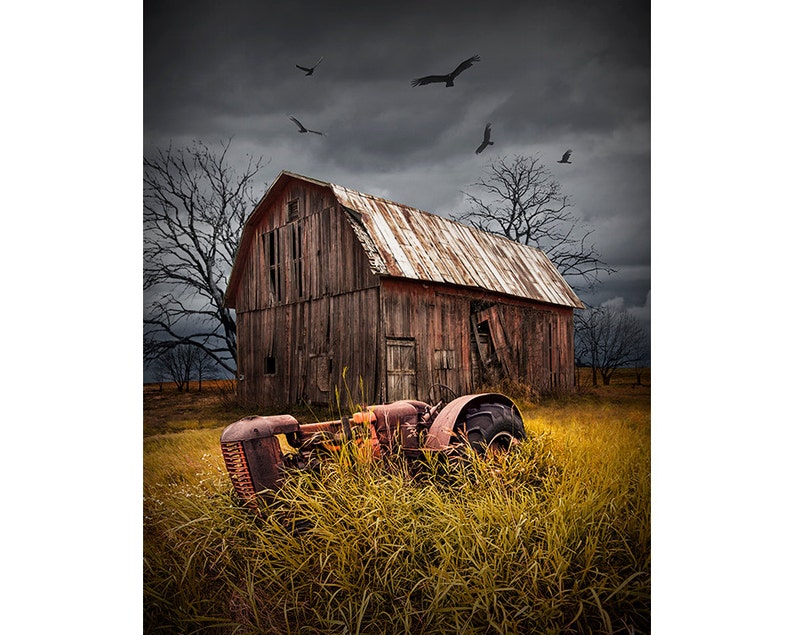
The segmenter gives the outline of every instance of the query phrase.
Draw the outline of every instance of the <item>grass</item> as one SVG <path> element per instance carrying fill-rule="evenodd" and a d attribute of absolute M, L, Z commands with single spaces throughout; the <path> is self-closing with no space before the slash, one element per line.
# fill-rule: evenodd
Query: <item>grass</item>
<path fill-rule="evenodd" d="M 412 476 L 401 461 L 364 461 L 354 450 L 323 463 L 318 473 L 292 473 L 271 501 L 261 503 L 261 518 L 244 510 L 234 496 L 223 466 L 218 441 L 223 426 L 238 418 L 211 411 L 179 413 L 184 419 L 158 427 L 182 431 L 149 434 L 144 440 L 144 608 L 146 632 L 303 633 L 649 633 L 650 627 L 650 388 L 632 386 L 629 376 L 613 379 L 613 384 L 563 399 L 520 404 L 530 439 L 501 460 L 468 460 L 451 469 L 434 459 Z"/>

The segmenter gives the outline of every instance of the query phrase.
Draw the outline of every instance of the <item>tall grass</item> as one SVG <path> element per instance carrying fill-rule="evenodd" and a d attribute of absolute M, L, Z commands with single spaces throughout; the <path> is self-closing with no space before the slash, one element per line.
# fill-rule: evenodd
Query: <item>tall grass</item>
<path fill-rule="evenodd" d="M 470 457 L 451 467 L 431 456 L 421 470 L 409 470 L 401 460 L 369 461 L 354 448 L 323 462 L 317 472 L 292 473 L 271 500 L 261 503 L 261 518 L 246 512 L 234 497 L 219 454 L 219 430 L 192 431 L 145 440 L 145 626 L 147 632 L 289 633 L 301 634 L 338 633 L 645 633 L 650 631 L 650 445 L 648 410 L 625 409 L 618 405 L 584 401 L 523 408 L 529 439 L 509 455 L 485 461 Z"/>

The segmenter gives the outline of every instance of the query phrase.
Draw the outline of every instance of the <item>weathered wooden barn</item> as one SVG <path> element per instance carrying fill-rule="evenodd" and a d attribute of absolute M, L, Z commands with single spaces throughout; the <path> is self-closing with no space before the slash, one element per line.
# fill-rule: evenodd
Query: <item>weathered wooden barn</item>
<path fill-rule="evenodd" d="M 336 388 L 345 396 L 346 387 L 370 404 L 406 399 L 427 399 L 432 385 L 442 383 L 460 395 L 475 391 L 480 386 L 506 377 L 530 384 L 539 390 L 565 390 L 574 384 L 573 310 L 584 306 L 542 251 L 432 214 L 326 182 L 284 171 L 277 177 L 246 222 L 226 294 L 226 305 L 236 310 L 239 396 L 251 404 L 334 403 Z"/>

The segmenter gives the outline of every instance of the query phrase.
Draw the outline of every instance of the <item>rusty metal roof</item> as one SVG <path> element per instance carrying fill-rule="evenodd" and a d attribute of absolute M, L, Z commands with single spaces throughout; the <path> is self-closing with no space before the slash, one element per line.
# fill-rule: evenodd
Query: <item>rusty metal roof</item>
<path fill-rule="evenodd" d="M 348 188 L 282 170 L 271 189 L 283 178 L 291 177 L 330 188 L 345 211 L 347 218 L 369 259 L 372 272 L 377 275 L 472 287 L 552 304 L 580 308 L 585 307 L 542 250 L 521 244 L 503 237 L 420 210 Z"/>
<path fill-rule="evenodd" d="M 583 308 L 583 304 L 546 255 L 539 249 L 523 245 L 503 237 L 401 204 L 329 183 L 338 201 L 348 212 L 348 220 L 369 256 L 373 273 L 398 277 L 478 288 L 559 305 Z"/>

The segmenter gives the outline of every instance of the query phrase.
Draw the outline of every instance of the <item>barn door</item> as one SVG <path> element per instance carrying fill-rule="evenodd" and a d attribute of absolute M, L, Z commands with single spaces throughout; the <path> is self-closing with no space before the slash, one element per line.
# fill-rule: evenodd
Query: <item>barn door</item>
<path fill-rule="evenodd" d="M 387 338 L 386 343 L 387 379 L 387 401 L 395 401 L 405 399 L 416 399 L 416 361 L 415 340 L 411 338 L 401 339 Z"/>

